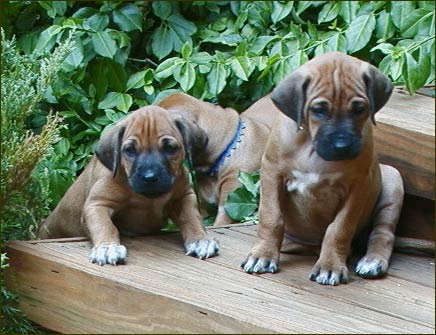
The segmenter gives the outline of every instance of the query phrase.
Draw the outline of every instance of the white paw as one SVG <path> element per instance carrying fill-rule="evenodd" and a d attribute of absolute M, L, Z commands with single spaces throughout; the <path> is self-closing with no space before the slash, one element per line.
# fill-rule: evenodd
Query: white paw
<path fill-rule="evenodd" d="M 376 278 L 384 276 L 386 274 L 388 267 L 388 262 L 385 260 L 380 258 L 374 257 L 364 256 L 358 263 L 356 267 L 356 273 L 362 277 L 367 278 Z"/>
<path fill-rule="evenodd" d="M 101 244 L 92 248 L 89 258 L 92 263 L 96 263 L 101 266 L 106 264 L 110 264 L 115 265 L 124 263 L 127 255 L 127 251 L 125 246 L 116 244 Z"/>
<path fill-rule="evenodd" d="M 207 239 L 203 240 L 198 240 L 185 244 L 186 255 L 190 255 L 198 258 L 203 259 L 216 256 L 219 252 L 220 246 L 218 241 L 214 239 Z"/>

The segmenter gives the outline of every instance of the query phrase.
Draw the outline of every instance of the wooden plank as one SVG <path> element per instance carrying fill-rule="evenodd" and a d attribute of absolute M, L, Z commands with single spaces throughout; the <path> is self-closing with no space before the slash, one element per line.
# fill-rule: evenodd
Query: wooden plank
<path fill-rule="evenodd" d="M 309 256 L 282 255 L 281 271 L 277 274 L 249 275 L 240 270 L 239 264 L 254 242 L 255 225 L 240 225 L 234 228 L 209 228 L 210 235 L 219 239 L 222 247 L 221 255 L 210 260 L 202 261 L 184 255 L 179 234 L 122 239 L 129 252 L 127 265 L 98 267 L 88 262 L 89 243 L 82 241 L 59 241 L 51 243 L 15 242 L 8 247 L 12 262 L 7 278 L 8 285 L 22 295 L 21 306 L 31 319 L 55 331 L 74 333 L 172 333 L 177 332 L 200 333 L 320 333 L 434 333 L 434 287 L 428 286 L 428 281 L 417 281 L 401 273 L 416 272 L 434 283 L 434 265 L 409 258 L 403 263 L 403 255 L 396 256 L 394 273 L 383 280 L 359 280 L 337 287 L 325 287 L 309 281 L 307 277 L 316 258 Z"/>
<path fill-rule="evenodd" d="M 381 162 L 395 167 L 402 173 L 406 192 L 431 199 L 435 199 L 435 109 L 435 99 L 421 95 L 410 96 L 401 89 L 395 89 L 387 105 L 376 114 L 377 125 L 374 129 L 375 143 Z"/>

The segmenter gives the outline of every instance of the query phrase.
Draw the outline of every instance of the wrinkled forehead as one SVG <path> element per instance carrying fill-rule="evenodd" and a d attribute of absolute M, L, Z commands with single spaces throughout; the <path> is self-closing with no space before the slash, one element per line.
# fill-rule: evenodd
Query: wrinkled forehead
<path fill-rule="evenodd" d="M 324 58 L 321 61 L 315 62 L 307 68 L 310 73 L 311 80 L 310 80 L 307 91 L 307 98 L 310 100 L 320 97 L 326 98 L 335 105 L 347 104 L 352 99 L 356 97 L 367 99 L 366 86 L 364 75 L 367 64 L 356 59 L 338 59 L 332 58 L 328 59 Z"/>
<path fill-rule="evenodd" d="M 171 136 L 180 141 L 181 140 L 181 136 L 175 125 L 171 116 L 167 110 L 160 108 L 150 107 L 146 107 L 132 113 L 128 118 L 124 138 L 124 140 L 133 139 L 137 141 L 144 148 L 156 143 L 164 136 Z"/>

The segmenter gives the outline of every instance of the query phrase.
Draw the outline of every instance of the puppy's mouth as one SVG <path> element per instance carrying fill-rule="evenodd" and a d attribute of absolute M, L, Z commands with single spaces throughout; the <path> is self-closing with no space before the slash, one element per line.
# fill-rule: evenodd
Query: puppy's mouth
<path fill-rule="evenodd" d="M 151 199 L 155 199 L 160 197 L 170 192 L 166 191 L 143 191 L 141 192 L 136 192 L 142 195 L 147 198 Z"/>

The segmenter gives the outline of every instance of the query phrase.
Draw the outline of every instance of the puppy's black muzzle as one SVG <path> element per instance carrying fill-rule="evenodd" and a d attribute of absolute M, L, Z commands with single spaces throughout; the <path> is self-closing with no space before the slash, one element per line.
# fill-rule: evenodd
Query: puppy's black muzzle
<path fill-rule="evenodd" d="M 315 147 L 316 151 L 320 157 L 327 161 L 331 161 L 350 160 L 356 158 L 360 154 L 362 146 L 361 135 L 351 131 L 335 131 L 331 132 L 326 130 L 320 129 L 316 137 L 316 143 Z"/>
<path fill-rule="evenodd" d="M 168 167 L 168 163 L 166 159 L 158 154 L 151 153 L 153 154 L 143 154 L 137 157 L 132 166 L 132 172 L 129 179 L 129 183 L 131 187 L 135 192 L 143 195 L 148 198 L 156 198 L 171 191 L 175 179 L 170 172 Z"/>

